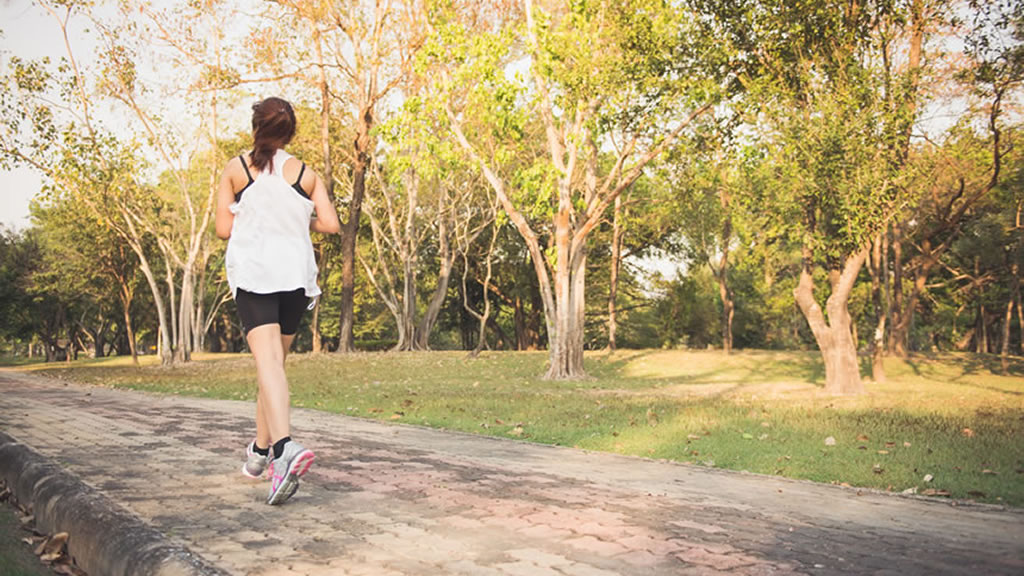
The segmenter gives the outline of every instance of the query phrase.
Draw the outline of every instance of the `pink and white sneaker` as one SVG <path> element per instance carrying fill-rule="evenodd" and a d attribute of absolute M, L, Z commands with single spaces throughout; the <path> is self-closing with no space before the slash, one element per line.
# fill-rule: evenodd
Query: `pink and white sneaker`
<path fill-rule="evenodd" d="M 298 491 L 300 477 L 308 471 L 315 459 L 314 453 L 293 441 L 289 441 L 285 445 L 281 456 L 270 461 L 271 489 L 266 503 L 274 505 L 283 503 Z"/>

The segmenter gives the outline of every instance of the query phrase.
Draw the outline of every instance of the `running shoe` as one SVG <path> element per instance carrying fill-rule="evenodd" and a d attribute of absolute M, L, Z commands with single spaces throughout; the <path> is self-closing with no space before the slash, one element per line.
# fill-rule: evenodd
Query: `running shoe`
<path fill-rule="evenodd" d="M 270 464 L 270 470 L 272 483 L 267 501 L 271 506 L 283 503 L 298 491 L 300 477 L 307 472 L 315 459 L 314 453 L 293 441 L 289 441 L 285 445 L 281 456 L 272 460 Z"/>
<path fill-rule="evenodd" d="M 254 450 L 255 446 L 255 440 L 246 446 L 246 461 L 242 468 L 242 472 L 246 477 L 254 479 L 259 479 L 262 475 L 267 467 L 271 459 L 269 455 L 265 456 L 259 454 Z"/>

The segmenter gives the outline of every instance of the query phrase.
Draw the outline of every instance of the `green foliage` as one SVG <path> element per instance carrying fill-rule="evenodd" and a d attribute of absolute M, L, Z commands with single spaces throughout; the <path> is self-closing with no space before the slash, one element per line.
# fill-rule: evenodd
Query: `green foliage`
<path fill-rule="evenodd" d="M 9 339 L 26 339 L 33 335 L 36 320 L 34 316 L 37 311 L 33 305 L 34 300 L 30 292 L 33 272 L 38 266 L 39 248 L 34 236 L 29 234 L 18 234 L 5 229 L 0 229 L 0 338 Z"/>

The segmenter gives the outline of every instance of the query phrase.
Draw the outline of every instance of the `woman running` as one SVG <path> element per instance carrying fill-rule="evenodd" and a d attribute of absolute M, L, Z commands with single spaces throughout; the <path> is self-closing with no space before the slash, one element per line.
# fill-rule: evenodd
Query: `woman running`
<path fill-rule="evenodd" d="M 226 256 L 227 277 L 250 350 L 255 360 L 259 386 L 256 413 L 256 438 L 247 445 L 243 475 L 258 479 L 269 465 L 272 482 L 267 504 L 281 504 L 297 491 L 300 477 L 309 469 L 316 456 L 290 437 L 290 401 L 284 361 L 309 302 L 320 294 L 310 230 L 333 235 L 340 231 L 338 217 L 322 180 L 315 172 L 283 150 L 295 133 L 296 121 L 292 106 L 283 99 L 270 97 L 252 106 L 253 150 L 228 161 L 219 186 L 216 219 L 217 236 L 228 241 Z"/>

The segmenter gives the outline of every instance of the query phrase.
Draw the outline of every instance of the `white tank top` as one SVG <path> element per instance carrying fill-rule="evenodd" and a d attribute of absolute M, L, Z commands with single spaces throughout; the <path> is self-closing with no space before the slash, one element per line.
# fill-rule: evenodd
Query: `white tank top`
<path fill-rule="evenodd" d="M 314 206 L 313 202 L 300 194 L 283 177 L 284 164 L 291 156 L 279 148 L 272 160 L 273 170 L 253 173 L 254 180 L 245 188 L 240 200 L 231 204 L 230 209 L 235 216 L 225 255 L 228 284 L 234 297 L 240 288 L 250 292 L 263 294 L 304 289 L 306 296 L 311 298 L 319 295 L 321 291 L 317 285 L 317 267 L 310 235 L 310 224 Z"/>

